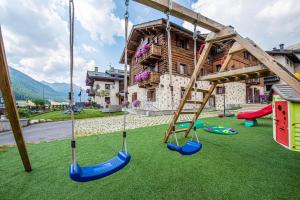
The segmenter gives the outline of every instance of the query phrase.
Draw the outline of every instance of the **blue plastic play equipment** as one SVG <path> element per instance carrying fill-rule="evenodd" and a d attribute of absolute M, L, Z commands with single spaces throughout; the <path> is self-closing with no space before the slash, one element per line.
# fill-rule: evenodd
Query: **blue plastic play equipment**
<path fill-rule="evenodd" d="M 244 125 L 247 127 L 252 127 L 257 126 L 257 120 L 256 119 L 254 120 L 245 120 Z"/>
<path fill-rule="evenodd" d="M 176 151 L 183 155 L 191 155 L 195 153 L 196 153 L 201 150 L 202 146 L 202 144 L 201 143 L 196 141 L 190 141 L 192 140 L 188 141 L 185 145 L 181 146 L 179 146 L 175 144 L 167 144 L 167 148 L 173 151 Z"/>
<path fill-rule="evenodd" d="M 81 182 L 85 182 L 102 178 L 109 175 L 114 173 L 126 166 L 129 162 L 131 158 L 131 156 L 123 151 L 120 151 L 114 158 L 106 162 L 98 164 L 99 165 L 89 166 L 80 167 L 77 163 L 75 167 L 74 167 L 73 163 L 70 167 L 70 178 L 75 181 Z"/>

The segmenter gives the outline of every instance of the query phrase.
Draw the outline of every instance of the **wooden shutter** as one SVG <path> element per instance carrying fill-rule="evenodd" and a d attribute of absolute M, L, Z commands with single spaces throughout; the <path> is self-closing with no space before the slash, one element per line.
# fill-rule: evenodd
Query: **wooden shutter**
<path fill-rule="evenodd" d="M 187 70 L 187 75 L 190 76 L 192 75 L 192 66 L 190 65 L 188 65 L 186 66 Z"/>
<path fill-rule="evenodd" d="M 178 62 L 177 64 L 176 71 L 179 75 L 180 73 L 180 63 Z"/>
<path fill-rule="evenodd" d="M 151 99 L 151 91 L 149 89 L 147 92 L 147 101 L 150 101 Z"/>
<path fill-rule="evenodd" d="M 190 43 L 189 45 L 190 40 L 188 39 L 185 40 L 186 44 L 186 49 L 190 49 Z"/>

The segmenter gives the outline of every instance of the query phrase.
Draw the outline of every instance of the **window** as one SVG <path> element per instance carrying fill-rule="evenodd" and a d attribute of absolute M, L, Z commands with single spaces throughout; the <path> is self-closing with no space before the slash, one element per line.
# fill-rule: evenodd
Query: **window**
<path fill-rule="evenodd" d="M 106 90 L 110 90 L 110 84 L 105 84 L 105 88 Z"/>
<path fill-rule="evenodd" d="M 235 65 L 232 65 L 231 68 L 231 70 L 234 70 L 235 69 Z"/>
<path fill-rule="evenodd" d="M 96 84 L 96 90 L 100 89 L 100 85 L 98 84 Z"/>
<path fill-rule="evenodd" d="M 150 89 L 149 91 L 148 89 L 147 96 L 147 100 L 151 102 L 155 102 L 156 100 L 156 90 L 154 89 Z"/>
<path fill-rule="evenodd" d="M 134 92 L 132 95 L 132 102 L 137 100 L 137 92 Z"/>
<path fill-rule="evenodd" d="M 176 40 L 176 46 L 184 49 L 189 49 L 189 40 L 182 37 L 177 37 Z"/>
<path fill-rule="evenodd" d="M 216 89 L 216 93 L 219 94 L 224 94 L 225 92 L 225 87 L 220 87 L 219 85 Z"/>
<path fill-rule="evenodd" d="M 216 65 L 216 71 L 219 72 L 221 68 L 221 64 L 217 64 L 219 65 Z"/>
<path fill-rule="evenodd" d="M 244 58 L 248 60 L 250 60 L 250 54 L 248 52 L 244 52 Z"/>
<path fill-rule="evenodd" d="M 200 71 L 200 76 L 204 76 L 204 69 L 202 67 Z"/>
<path fill-rule="evenodd" d="M 181 87 L 180 95 L 182 99 L 183 97 L 185 92 L 185 88 L 183 87 Z M 191 93 L 191 91 L 188 95 L 187 99 L 190 100 L 192 98 Z"/>
<path fill-rule="evenodd" d="M 111 97 L 105 97 L 105 100 L 106 104 L 110 104 L 111 103 L 110 98 Z"/>
<path fill-rule="evenodd" d="M 185 74 L 186 66 L 185 64 L 179 64 L 179 66 L 178 73 L 181 74 Z"/>

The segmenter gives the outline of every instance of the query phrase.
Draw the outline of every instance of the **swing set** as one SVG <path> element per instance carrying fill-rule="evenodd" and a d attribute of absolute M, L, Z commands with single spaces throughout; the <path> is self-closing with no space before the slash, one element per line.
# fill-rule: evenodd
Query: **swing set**
<path fill-rule="evenodd" d="M 194 24 L 194 34 L 193 38 L 195 43 L 197 38 L 196 34 L 196 25 L 204 28 L 212 32 L 206 37 L 205 44 L 201 45 L 198 62 L 196 59 L 197 56 L 196 45 L 194 45 L 194 59 L 195 69 L 186 88 L 183 96 L 164 135 L 164 142 L 168 142 L 170 136 L 175 139 L 176 144 L 169 143 L 167 147 L 171 150 L 177 151 L 183 155 L 191 155 L 201 150 L 202 146 L 197 136 L 195 123 L 207 103 L 209 98 L 218 84 L 239 81 L 243 81 L 255 77 L 262 77 L 272 75 L 276 75 L 287 84 L 291 86 L 296 92 L 300 93 L 300 81 L 284 67 L 252 41 L 239 35 L 232 26 L 225 26 L 217 22 L 191 10 L 171 0 L 132 0 L 134 1 L 166 13 L 167 17 L 167 26 L 166 30 L 168 38 L 168 57 L 170 80 L 170 88 L 172 104 L 172 110 L 174 107 L 174 100 L 172 76 L 172 59 L 169 15 L 173 16 Z M 73 0 L 70 0 L 69 8 L 70 30 L 70 103 L 72 123 L 72 139 L 71 143 L 72 151 L 72 163 L 70 166 L 70 177 L 75 181 L 84 182 L 102 178 L 116 172 L 126 166 L 129 162 L 131 157 L 127 150 L 126 141 L 126 115 L 124 115 L 123 140 L 123 148 L 112 160 L 92 166 L 81 166 L 77 163 L 75 149 L 76 151 L 76 140 L 74 128 L 74 114 L 73 110 L 74 106 L 73 77 L 73 52 L 74 30 L 74 7 Z M 7 108 L 7 112 L 13 131 L 16 142 L 25 170 L 31 172 L 31 166 L 19 121 L 19 117 L 10 83 L 2 36 L 0 28 L 0 73 L 1 77 L 0 86 L 5 104 Z M 231 40 L 232 44 L 218 73 L 199 77 L 200 72 L 203 68 L 211 48 L 215 44 Z M 234 54 L 245 51 L 253 55 L 261 64 L 256 66 L 232 70 L 226 69 Z M 128 98 L 127 83 L 127 67 L 128 63 L 127 59 L 128 27 L 128 12 L 129 0 L 125 0 L 125 72 L 124 85 L 125 97 L 124 104 L 127 105 Z M 191 114 L 184 111 L 185 104 L 194 104 L 193 119 L 187 122 L 179 121 L 180 115 Z M 176 134 L 183 131 L 185 138 L 193 128 L 194 135 L 191 140 L 187 141 L 185 145 L 180 146 L 177 139 Z M 189 100 L 189 95 L 192 91 L 204 94 L 201 101 L 197 99 L 193 100 Z M 197 87 L 197 81 L 206 81 L 210 82 L 210 88 L 206 90 Z M 185 123 L 189 123 L 189 127 L 176 130 L 175 125 Z"/>

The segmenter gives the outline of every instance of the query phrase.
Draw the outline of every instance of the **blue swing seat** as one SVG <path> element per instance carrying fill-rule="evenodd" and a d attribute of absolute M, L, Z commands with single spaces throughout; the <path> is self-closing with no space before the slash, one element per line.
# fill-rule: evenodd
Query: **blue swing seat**
<path fill-rule="evenodd" d="M 123 151 L 120 151 L 117 156 L 116 156 L 112 159 L 106 162 L 93 166 L 86 166 L 82 167 L 77 164 L 76 164 L 75 169 L 74 171 L 74 166 L 75 165 L 71 164 L 70 169 L 70 178 L 75 181 L 81 182 L 85 182 L 102 178 L 114 173 L 126 166 L 129 162 L 131 158 L 131 156 Z"/>
<path fill-rule="evenodd" d="M 175 144 L 167 144 L 167 148 L 173 151 L 176 151 L 183 155 L 191 155 L 201 150 L 202 146 L 202 143 L 198 143 L 197 141 L 189 141 L 183 146 L 178 146 Z"/>

